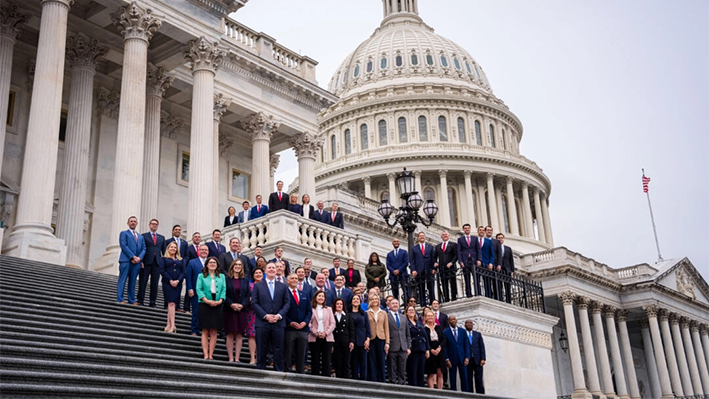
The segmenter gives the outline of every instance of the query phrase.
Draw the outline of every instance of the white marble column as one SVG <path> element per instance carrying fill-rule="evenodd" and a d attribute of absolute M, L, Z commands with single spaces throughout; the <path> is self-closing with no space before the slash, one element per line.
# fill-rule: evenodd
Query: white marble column
<path fill-rule="evenodd" d="M 280 161 L 280 155 L 276 153 L 277 154 L 271 154 L 269 160 L 270 158 L 269 169 L 269 175 L 270 179 L 269 181 L 270 187 L 275 187 L 275 174 L 279 165 Z M 315 199 L 315 195 L 311 197 L 311 202 L 318 202 Z"/>
<path fill-rule="evenodd" d="M 65 264 L 66 248 L 63 240 L 55 238 L 51 227 L 58 148 L 58 134 L 60 122 L 68 14 L 74 0 L 45 0 L 40 3 L 42 7 L 34 79 L 25 146 L 19 197 L 17 205 L 16 222 L 12 232 L 3 245 L 3 252 L 8 255 L 54 263 Z"/>
<path fill-rule="evenodd" d="M 588 308 L 591 302 L 588 297 L 577 297 L 577 306 L 581 330 L 588 380 L 589 389 L 592 394 L 597 395 L 602 395 L 602 391 L 600 387 L 600 383 L 593 342 L 593 337 L 591 331 L 588 312 Z"/>
<path fill-rule="evenodd" d="M 522 200 L 523 212 L 525 219 L 525 232 L 524 236 L 530 238 L 534 238 L 534 227 L 531 209 L 529 191 L 528 183 L 524 181 L 522 183 Z"/>
<path fill-rule="evenodd" d="M 438 171 L 440 182 L 440 198 L 441 200 L 439 204 L 440 211 L 438 215 L 440 216 L 439 223 L 447 228 L 451 226 L 450 211 L 450 205 L 448 199 L 447 170 L 440 170 Z"/>
<path fill-rule="evenodd" d="M 315 158 L 318 152 L 324 145 L 324 140 L 309 132 L 303 132 L 296 135 L 291 139 L 289 144 L 294 148 L 298 159 L 299 181 L 299 195 L 308 194 L 312 200 L 315 196 L 315 175 L 314 171 L 315 163 Z"/>
<path fill-rule="evenodd" d="M 668 320 L 669 312 L 665 309 L 658 309 L 657 313 L 659 317 L 660 330 L 662 335 L 662 340 L 668 367 L 673 392 L 675 396 L 681 397 L 685 396 L 678 366 L 678 364 Z"/>
<path fill-rule="evenodd" d="M 571 291 L 563 292 L 558 295 L 562 302 L 564 308 L 565 324 L 567 329 L 569 349 L 574 387 L 574 393 L 571 398 L 580 397 L 584 397 L 588 392 L 586 389 L 582 363 L 573 307 L 575 296 Z"/>
<path fill-rule="evenodd" d="M 477 186 L 478 200 L 478 207 L 480 216 L 478 221 L 480 225 L 485 226 L 488 224 L 487 211 L 487 199 L 485 193 L 485 181 L 482 179 L 476 179 Z M 476 226 L 473 229 L 474 232 L 480 226 Z"/>
<path fill-rule="evenodd" d="M 697 358 L 695 354 L 689 327 L 690 320 L 686 317 L 680 317 L 680 325 L 682 340 L 684 347 L 684 351 L 686 358 L 691 382 L 694 393 L 697 397 L 704 397 L 704 391 L 699 370 L 697 363 Z"/>
<path fill-rule="evenodd" d="M 646 365 L 646 369 L 648 376 L 651 394 L 651 398 L 660 398 L 662 395 L 662 390 L 657 366 L 657 362 L 655 358 L 653 344 L 651 336 L 649 323 L 647 319 L 641 319 L 640 322 Z M 669 389 L 669 378 L 667 375 L 667 383 Z"/>
<path fill-rule="evenodd" d="M 397 207 L 397 208 L 401 206 L 401 201 L 400 197 L 396 195 L 396 181 L 397 173 L 391 172 L 386 174 L 388 183 L 389 197 L 389 201 L 393 206 Z"/>
<path fill-rule="evenodd" d="M 660 310 L 656 305 L 644 306 L 643 309 L 646 313 L 650 329 L 656 362 L 662 394 L 662 399 L 674 399 L 673 389 L 675 385 L 669 371 L 668 363 L 666 358 L 661 330 L 658 320 L 658 314 Z M 665 324 L 667 323 L 666 314 L 665 315 Z M 681 384 L 678 384 L 680 389 L 681 392 Z M 678 394 L 678 396 L 683 396 L 683 394 Z M 669 334 L 669 326 L 668 331 Z M 676 370 L 676 362 L 675 367 Z"/>
<path fill-rule="evenodd" d="M 464 182 L 465 186 L 464 197 L 465 201 L 464 203 L 467 210 L 466 214 L 467 220 L 460 224 L 468 223 L 474 226 L 475 222 L 475 213 L 478 211 L 475 208 L 473 201 L 473 196 L 472 181 L 471 177 L 472 173 L 470 170 L 464 170 Z M 473 227 L 477 229 L 477 226 Z"/>
<path fill-rule="evenodd" d="M 262 112 L 258 112 L 249 116 L 246 121 L 242 123 L 246 131 L 251 134 L 252 144 L 252 174 L 251 179 L 252 191 L 251 195 L 254 202 L 257 195 L 260 195 L 267 200 L 274 187 L 270 187 L 269 165 L 270 159 L 270 153 L 269 148 L 273 133 L 278 127 L 280 123 L 274 121 L 273 116 L 267 115 Z"/>
<path fill-rule="evenodd" d="M 418 170 L 417 170 L 412 173 L 414 173 L 415 181 L 415 191 L 417 191 L 423 198 L 423 188 L 421 180 L 422 171 Z"/>
<path fill-rule="evenodd" d="M 16 4 L 0 6 L 0 93 L 4 93 L 0 98 L 0 115 L 2 115 L 0 126 L 0 177 L 2 174 L 2 161 L 4 158 L 4 150 L 6 127 L 4 116 L 8 114 L 9 100 L 9 96 L 10 88 L 14 46 L 17 37 L 20 31 L 28 19 L 28 16 L 18 13 Z"/>
<path fill-rule="evenodd" d="M 365 198 L 371 198 L 371 177 L 367 176 L 363 178 L 362 179 L 364 186 L 364 194 Z"/>
<path fill-rule="evenodd" d="M 533 193 L 533 197 L 535 208 L 535 218 L 537 225 L 538 241 L 546 242 L 546 236 L 544 223 L 542 215 L 540 196 L 540 188 L 534 187 Z"/>
<path fill-rule="evenodd" d="M 502 189 L 499 185 L 495 187 L 495 195 L 497 211 L 499 231 L 494 231 L 493 237 L 500 232 L 504 234 L 507 233 L 504 222 L 504 210 L 502 206 Z"/>
<path fill-rule="evenodd" d="M 63 171 L 58 202 L 56 236 L 64 240 L 67 246 L 67 265 L 84 269 L 82 253 L 86 197 L 88 182 L 89 147 L 93 106 L 93 92 L 95 69 L 101 58 L 108 52 L 108 48 L 100 45 L 97 40 L 90 40 L 80 36 L 68 38 L 66 60 L 71 69 L 71 79 Z"/>
<path fill-rule="evenodd" d="M 701 324 L 699 328 L 699 330 L 701 338 L 701 342 L 703 349 L 705 358 L 708 363 L 709 363 L 709 325 L 705 324 Z"/>
<path fill-rule="evenodd" d="M 510 227 L 510 233 L 513 235 L 520 235 L 519 227 L 518 223 L 517 214 L 513 184 L 513 180 L 511 177 L 507 177 L 506 182 L 507 205 L 508 215 L 508 219 Z"/>
<path fill-rule="evenodd" d="M 150 219 L 158 218 L 159 169 L 160 165 L 161 129 L 161 103 L 165 92 L 173 82 L 174 77 L 167 75 L 165 69 L 149 64 L 147 69 L 146 100 L 145 140 L 143 166 L 141 210 L 141 221 L 146 227 Z"/>
<path fill-rule="evenodd" d="M 545 231 L 546 243 L 553 247 L 554 245 L 549 213 L 548 206 L 548 200 L 545 194 L 543 194 L 540 200 L 541 200 L 542 214 L 542 218 L 544 223 Z"/>
<path fill-rule="evenodd" d="M 616 330 L 615 319 L 615 314 L 616 308 L 612 306 L 606 306 L 604 309 L 604 314 L 608 335 L 608 339 L 611 352 L 611 358 L 615 374 L 616 392 L 619 398 L 624 399 L 629 398 L 624 369 L 621 354 L 619 342 Z"/>
<path fill-rule="evenodd" d="M 221 118 L 231 104 L 231 99 L 224 98 L 222 93 L 214 94 L 213 121 L 213 126 L 214 164 L 212 171 L 214 180 L 213 195 L 213 226 L 220 226 L 220 222 L 223 210 L 219 210 L 219 202 L 220 194 L 219 190 L 220 168 L 220 158 L 222 154 L 222 143 L 226 147 L 232 146 L 226 142 L 220 135 L 220 122 Z M 228 178 L 232 178 L 229 171 Z"/>
<path fill-rule="evenodd" d="M 215 154 L 214 141 L 214 78 L 217 70 L 226 54 L 219 46 L 219 42 L 211 42 L 204 36 L 188 42 L 188 46 L 184 54 L 186 59 L 191 65 L 193 82 L 190 147 L 189 194 L 187 221 L 187 228 L 193 232 L 201 232 L 204 236 L 212 232 L 214 213 L 214 158 Z"/>
<path fill-rule="evenodd" d="M 633 399 L 639 399 L 641 398 L 636 375 L 629 335 L 627 325 L 627 310 L 618 310 L 616 313 L 619 339 L 620 343 L 620 349 L 622 353 L 623 364 L 627 378 L 628 389 L 630 397 Z"/>
<path fill-rule="evenodd" d="M 686 397 L 694 397 L 694 390 L 692 385 L 690 373 L 686 356 L 679 324 L 680 320 L 680 315 L 674 313 L 669 314 L 670 324 L 670 328 L 672 336 L 672 343 L 673 343 L 683 390 Z"/>
<path fill-rule="evenodd" d="M 598 348 L 598 359 L 601 375 L 600 375 L 603 387 L 604 393 L 606 396 L 615 397 L 615 392 L 613 386 L 613 381 L 611 373 L 606 341 L 603 327 L 603 323 L 601 314 L 605 305 L 595 300 L 592 304 L 592 313 L 595 338 Z"/>
<path fill-rule="evenodd" d="M 701 381 L 705 395 L 709 394 L 709 369 L 705 355 L 703 351 L 699 330 L 701 325 L 696 321 L 692 320 L 690 323 L 691 336 Z"/>
<path fill-rule="evenodd" d="M 497 209 L 497 202 L 495 197 L 494 174 L 492 173 L 487 173 L 486 177 L 487 181 L 487 197 L 490 214 L 490 220 L 488 224 L 492 226 L 493 231 L 497 232 L 501 231 L 499 224 L 499 219 Z"/>

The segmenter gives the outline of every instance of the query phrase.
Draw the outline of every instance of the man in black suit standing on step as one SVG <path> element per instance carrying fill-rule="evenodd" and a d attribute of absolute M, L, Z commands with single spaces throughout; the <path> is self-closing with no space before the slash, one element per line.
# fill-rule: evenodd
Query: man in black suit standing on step
<path fill-rule="evenodd" d="M 158 219 L 152 219 L 149 224 L 149 232 L 143 233 L 143 237 L 146 245 L 146 253 L 141 266 L 141 271 L 139 275 L 139 287 L 137 300 L 140 305 L 144 305 L 144 301 L 148 280 L 150 280 L 150 287 L 149 306 L 155 309 L 158 290 L 158 282 L 160 278 L 160 273 L 158 264 L 158 260 L 162 255 L 162 250 L 165 240 L 164 236 L 156 232 L 159 224 Z"/>
<path fill-rule="evenodd" d="M 457 244 L 449 240 L 450 236 L 447 231 L 443 231 L 441 235 L 442 242 L 435 247 L 435 255 L 434 266 L 439 272 L 439 280 L 442 287 L 444 296 L 446 302 L 456 300 L 457 294 L 456 274 L 458 258 Z"/>
<path fill-rule="evenodd" d="M 337 203 L 333 203 L 331 207 L 332 212 L 328 215 L 327 223 L 335 227 L 337 227 L 341 229 L 344 229 L 343 215 L 338 211 L 339 206 Z"/>
<path fill-rule="evenodd" d="M 497 233 L 496 238 L 500 244 L 500 258 L 495 269 L 507 276 L 513 276 L 515 269 L 513 255 L 511 248 L 508 246 L 504 245 L 504 235 L 501 233 Z M 507 303 L 511 303 L 511 284 L 508 282 L 503 283 L 504 289 L 504 298 Z"/>
<path fill-rule="evenodd" d="M 285 319 L 291 304 L 286 284 L 275 282 L 276 272 L 276 265 L 270 261 L 266 266 L 266 278 L 254 285 L 252 296 L 252 306 L 256 315 L 255 333 L 257 344 L 257 369 L 265 369 L 267 356 L 270 347 L 273 351 L 274 367 L 275 371 L 285 371 L 283 350 L 285 329 Z"/>
<path fill-rule="evenodd" d="M 270 194 L 268 202 L 268 206 L 269 212 L 273 212 L 284 209 L 287 210 L 289 203 L 289 195 L 283 192 L 283 187 L 284 183 L 281 181 L 277 181 L 277 191 Z"/>

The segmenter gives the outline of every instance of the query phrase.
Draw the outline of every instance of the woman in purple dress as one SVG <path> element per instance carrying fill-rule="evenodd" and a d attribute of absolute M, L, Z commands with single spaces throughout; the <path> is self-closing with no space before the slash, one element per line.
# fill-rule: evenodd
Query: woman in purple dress
<path fill-rule="evenodd" d="M 226 343 L 229 362 L 239 362 L 239 358 L 241 351 L 243 336 L 247 328 L 247 308 L 250 303 L 251 291 L 248 279 L 244 277 L 244 267 L 240 259 L 235 259 L 231 264 L 229 270 L 226 283 L 226 306 L 224 312 L 224 326 L 226 334 Z"/>
<path fill-rule="evenodd" d="M 256 346 L 257 348 L 255 337 L 255 312 L 250 304 L 249 306 L 247 316 L 247 327 L 244 335 L 248 338 L 248 344 L 251 358 L 250 360 L 250 364 L 256 364 Z M 249 288 L 253 290 L 253 285 L 263 280 L 263 269 L 257 268 L 253 270 L 252 278 L 252 282 L 249 283 Z"/>

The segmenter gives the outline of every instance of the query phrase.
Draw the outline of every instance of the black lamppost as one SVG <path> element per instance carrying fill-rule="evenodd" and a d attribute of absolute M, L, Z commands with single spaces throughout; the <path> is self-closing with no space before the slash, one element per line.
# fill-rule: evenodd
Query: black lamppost
<path fill-rule="evenodd" d="M 423 198 L 415 190 L 415 178 L 412 173 L 408 171 L 404 168 L 403 172 L 397 176 L 396 181 L 401 193 L 402 204 L 395 216 L 393 222 L 389 222 L 394 209 L 389 200 L 384 199 L 377 210 L 391 228 L 399 224 L 408 236 L 408 250 L 414 247 L 414 238 L 413 234 L 416 229 L 416 223 L 420 223 L 426 226 L 430 226 L 438 211 L 437 205 L 431 200 L 426 201 L 425 206 Z M 424 218 L 419 214 L 419 209 L 423 206 L 423 212 L 428 219 Z"/>

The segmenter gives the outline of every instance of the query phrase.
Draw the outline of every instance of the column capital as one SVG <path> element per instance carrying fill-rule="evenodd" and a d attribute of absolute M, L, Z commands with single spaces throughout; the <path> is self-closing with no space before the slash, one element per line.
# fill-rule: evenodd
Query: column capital
<path fill-rule="evenodd" d="M 223 93 L 214 93 L 214 120 L 219 122 L 221 118 L 226 111 L 229 106 L 231 105 L 232 99 L 223 97 Z"/>
<path fill-rule="evenodd" d="M 219 144 L 218 142 L 219 148 L 219 154 L 220 156 L 224 156 L 234 144 L 234 139 L 224 133 L 220 132 L 219 135 Z"/>
<path fill-rule="evenodd" d="M 565 291 L 558 294 L 559 300 L 560 298 L 564 306 L 569 305 L 573 305 L 576 296 L 573 292 L 569 291 Z"/>
<path fill-rule="evenodd" d="M 417 170 L 413 171 L 415 177 L 416 177 L 420 178 L 422 174 L 422 171 L 420 170 Z"/>
<path fill-rule="evenodd" d="M 667 321 L 669 317 L 669 313 L 671 313 L 666 309 L 662 308 L 658 308 L 657 314 L 658 314 L 660 321 Z"/>
<path fill-rule="evenodd" d="M 162 67 L 158 67 L 150 63 L 149 63 L 147 68 L 146 79 L 147 94 L 157 96 L 161 98 L 174 81 L 174 76 L 168 75 L 166 70 Z"/>
<path fill-rule="evenodd" d="M 576 300 L 578 308 L 581 309 L 588 309 L 588 308 L 591 303 L 592 302 L 590 298 L 585 296 L 578 296 Z"/>
<path fill-rule="evenodd" d="M 136 39 L 148 42 L 152 37 L 154 32 L 158 30 L 162 23 L 162 17 L 154 16 L 151 9 L 140 7 L 137 2 L 133 1 L 130 5 L 120 7 L 118 11 L 110 14 L 113 23 L 119 30 L 124 40 Z"/>
<path fill-rule="evenodd" d="M 690 326 L 690 320 L 689 318 L 685 316 L 681 316 L 679 320 L 680 325 L 682 329 L 689 328 Z"/>
<path fill-rule="evenodd" d="M 529 188 L 529 184 L 528 182 L 523 180 L 521 184 L 523 190 L 528 190 Z"/>
<path fill-rule="evenodd" d="M 100 88 L 98 95 L 98 101 L 97 109 L 101 114 L 114 119 L 118 118 L 120 102 L 120 94 L 117 92 L 109 90 L 105 88 Z"/>
<path fill-rule="evenodd" d="M 602 313 L 604 308 L 604 304 L 602 302 L 598 301 L 592 301 L 591 306 L 593 315 L 594 314 L 600 314 Z"/>
<path fill-rule="evenodd" d="M 200 70 L 208 70 L 215 74 L 226 55 L 225 51 L 219 48 L 219 42 L 210 43 L 205 36 L 203 36 L 197 39 L 190 40 L 184 53 L 185 58 L 191 65 L 191 69 L 193 73 Z"/>
<path fill-rule="evenodd" d="M 446 178 L 448 171 L 449 170 L 442 169 L 440 170 L 438 170 L 439 178 L 444 179 L 442 178 Z"/>
<path fill-rule="evenodd" d="M 261 111 L 248 116 L 245 120 L 241 121 L 242 126 L 252 137 L 252 141 L 259 140 L 264 140 L 269 141 L 272 139 L 273 133 L 280 125 L 280 123 L 275 121 L 272 115 L 267 115 Z"/>
<path fill-rule="evenodd" d="M 513 184 L 514 180 L 511 176 L 507 176 L 505 179 L 506 184 Z"/>
<path fill-rule="evenodd" d="M 317 152 L 324 144 L 324 140 L 311 133 L 306 131 L 293 136 L 289 143 L 295 150 L 298 159 L 305 158 L 311 158 L 315 159 Z"/>
<path fill-rule="evenodd" d="M 75 0 L 41 0 L 41 4 L 43 5 L 47 3 L 57 3 L 68 8 L 69 8 L 74 4 Z"/>
<path fill-rule="evenodd" d="M 624 309 L 617 309 L 615 315 L 618 322 L 623 322 L 627 321 L 627 319 L 628 311 Z"/>
<path fill-rule="evenodd" d="M 386 175 L 389 180 L 393 180 L 396 179 L 397 173 L 393 172 L 389 172 L 391 173 L 387 173 Z"/>
<path fill-rule="evenodd" d="M 610 305 L 606 305 L 603 309 L 603 313 L 605 318 L 613 318 L 615 317 L 615 313 L 617 309 L 615 306 Z"/>
<path fill-rule="evenodd" d="M 657 316 L 659 309 L 656 305 L 647 305 L 649 306 L 644 306 L 641 308 L 645 311 L 648 318 L 657 317 Z"/>
<path fill-rule="evenodd" d="M 646 318 L 644 318 L 639 320 L 639 323 L 641 327 L 641 329 L 649 329 L 649 320 Z"/>
<path fill-rule="evenodd" d="M 365 184 L 370 184 L 371 182 L 371 177 L 369 176 L 365 176 L 367 177 L 363 177 L 362 180 Z"/>
<path fill-rule="evenodd" d="M 463 173 L 465 178 L 470 178 L 472 175 L 472 171 L 470 170 L 464 170 Z"/>
<path fill-rule="evenodd" d="M 669 313 L 669 318 L 671 325 L 679 325 L 680 319 L 681 316 L 679 314 L 672 312 L 673 313 Z"/>
<path fill-rule="evenodd" d="M 709 325 L 703 323 L 699 325 L 699 330 L 701 335 L 709 335 Z"/>
<path fill-rule="evenodd" d="M 270 164 L 269 162 L 270 170 L 270 176 L 273 177 L 278 166 L 280 162 L 280 155 L 278 154 L 271 154 L 270 157 Z"/>
<path fill-rule="evenodd" d="M 103 61 L 103 57 L 108 51 L 108 47 L 101 45 L 97 39 L 89 39 L 79 35 L 68 38 L 66 48 L 66 63 L 72 68 L 88 68 L 95 71 L 95 70 L 99 63 Z"/>
<path fill-rule="evenodd" d="M 491 180 L 494 179 L 495 175 L 495 174 L 491 172 L 487 172 L 486 175 L 487 180 Z"/>
<path fill-rule="evenodd" d="M 698 332 L 700 328 L 701 324 L 697 321 L 695 320 L 690 320 L 689 322 L 689 326 L 692 332 Z"/>
<path fill-rule="evenodd" d="M 175 117 L 167 112 L 163 111 L 161 114 L 160 123 L 160 131 L 161 135 L 171 139 L 175 139 L 176 133 L 184 124 L 183 120 Z"/>
<path fill-rule="evenodd" d="M 4 5 L 0 7 L 0 36 L 6 36 L 14 40 L 17 38 L 25 24 L 29 19 L 29 15 L 22 14 L 17 11 L 17 6 L 13 4 L 9 5 Z"/>

